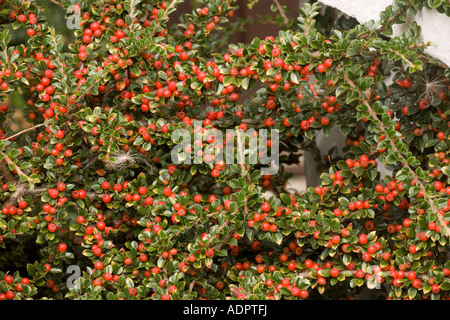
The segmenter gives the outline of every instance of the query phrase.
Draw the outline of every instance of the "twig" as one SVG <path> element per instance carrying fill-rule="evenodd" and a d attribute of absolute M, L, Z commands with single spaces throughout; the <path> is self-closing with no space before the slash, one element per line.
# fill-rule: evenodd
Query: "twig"
<path fill-rule="evenodd" d="M 236 229 L 232 228 L 229 232 L 221 242 L 215 249 L 216 252 L 220 251 L 221 249 L 228 241 L 234 234 Z M 198 278 L 194 278 L 190 284 L 189 287 L 188 293 L 191 293 L 193 289 L 194 285 Z M 229 221 L 227 219 L 218 229 L 216 233 L 216 234 L 220 232 L 223 228 L 228 225 Z M 207 249 L 214 239 L 216 239 L 216 235 L 215 235 L 209 239 L 205 246 Z M 205 268 L 204 266 L 197 270 L 195 271 L 200 272 Z"/>
<path fill-rule="evenodd" d="M 249 167 L 244 165 L 245 161 L 244 154 L 243 156 L 242 143 L 245 141 L 242 141 L 241 136 L 241 131 L 239 128 L 237 131 L 236 129 L 237 136 L 238 152 L 239 152 L 241 171 L 241 175 L 244 179 L 246 178 L 244 175 L 244 171 L 247 171 L 247 177 L 249 183 L 251 180 L 250 172 L 249 171 Z"/>
<path fill-rule="evenodd" d="M 5 139 L 5 140 L 9 140 L 15 138 L 15 137 L 20 135 L 26 132 L 31 131 L 35 129 L 45 125 L 45 123 L 41 123 L 43 124 L 39 124 L 34 126 L 21 131 L 22 132 L 19 132 Z"/>
<path fill-rule="evenodd" d="M 134 15 L 133 17 L 135 11 L 135 7 L 133 2 L 135 1 L 131 0 L 130 2 L 130 6 L 131 10 L 129 14 L 129 16 L 133 19 L 131 19 L 132 21 L 129 26 L 129 29 L 131 33 L 132 31 L 132 27 L 134 23 L 135 19 Z"/>
<path fill-rule="evenodd" d="M 396 14 L 385 21 L 383 21 L 381 22 L 381 26 L 374 31 L 378 34 L 384 33 L 383 32 L 386 30 L 394 24 L 395 24 L 402 14 L 408 10 L 412 5 L 411 1 L 409 1 L 404 10 L 399 10 Z M 368 37 L 369 35 L 370 34 L 366 34 L 361 36 L 361 39 L 364 39 Z"/>
<path fill-rule="evenodd" d="M 450 228 L 446 225 L 444 220 L 436 206 L 431 198 L 426 195 L 426 191 L 424 186 L 419 179 L 416 173 L 409 165 L 407 161 L 398 149 L 391 137 L 387 134 L 384 135 L 389 141 L 393 149 L 398 155 L 402 160 L 402 166 L 407 168 L 409 172 L 413 175 L 413 180 L 422 192 L 428 203 L 431 209 L 436 215 L 442 227 L 445 229 L 447 237 L 450 237 Z M 366 97 L 363 101 L 363 103 L 368 109 L 369 114 L 372 116 L 377 123 L 377 125 L 381 132 L 386 132 L 383 123 L 379 120 L 377 115 L 368 102 Z M 343 76 L 345 80 L 353 89 L 357 88 L 356 87 L 355 83 L 349 79 L 345 72 Z"/>
<path fill-rule="evenodd" d="M 106 104 L 107 99 L 112 89 L 113 85 L 111 82 L 106 88 L 103 98 L 103 99 L 102 103 L 100 107 L 103 108 Z"/>
<path fill-rule="evenodd" d="M 398 56 L 403 60 L 409 65 L 409 67 L 414 69 L 415 67 L 413 63 L 407 59 L 404 55 L 400 53 L 396 50 L 389 49 L 389 51 L 393 53 Z"/>
<path fill-rule="evenodd" d="M 17 186 L 16 185 L 16 190 L 14 192 L 10 197 L 7 202 L 4 203 L 3 206 L 14 205 L 16 204 L 18 200 L 27 195 L 35 196 L 43 192 L 48 191 L 48 189 L 46 188 L 32 189 L 33 190 L 28 189 L 26 185 L 25 184 L 21 184 Z"/>
<path fill-rule="evenodd" d="M 27 185 L 25 184 L 20 184 L 16 186 L 16 190 L 11 194 L 9 198 L 3 205 L 3 206 L 12 205 L 16 205 L 17 201 L 23 197 L 28 196 L 36 197 L 36 196 L 40 195 L 45 192 L 48 192 L 49 188 L 49 186 L 48 185 L 44 185 L 39 188 L 29 189 Z M 101 196 L 93 192 L 86 192 L 86 197 L 90 199 L 92 201 L 96 199 L 97 197 Z"/>
<path fill-rule="evenodd" d="M 428 63 L 430 63 L 438 66 L 444 69 L 448 69 L 449 67 L 449 66 L 439 60 L 437 60 L 429 61 L 432 59 L 426 55 L 420 54 L 419 56 L 418 54 L 418 59 L 420 59 Z"/>
<path fill-rule="evenodd" d="M 220 251 L 221 249 L 228 241 L 234 234 L 235 233 L 235 229 L 232 229 L 222 241 L 216 248 L 216 251 Z"/>
<path fill-rule="evenodd" d="M 93 158 L 89 160 L 89 162 L 82 168 L 82 172 L 83 171 L 87 170 L 90 166 L 96 162 L 98 158 L 98 156 L 94 156 Z"/>
<path fill-rule="evenodd" d="M 250 171 L 248 167 L 245 167 L 244 163 L 245 163 L 244 157 L 242 149 L 242 145 L 243 141 L 241 139 L 241 133 L 239 128 L 237 131 L 236 129 L 237 135 L 237 142 L 239 155 L 240 159 L 239 158 L 240 163 L 239 164 L 241 168 L 241 175 L 244 180 L 247 180 L 248 183 L 252 182 L 251 181 Z M 247 216 L 249 212 L 247 204 L 247 197 L 245 197 L 244 202 L 244 214 Z M 247 175 L 246 177 L 244 173 L 246 171 L 247 171 Z"/>
<path fill-rule="evenodd" d="M 60 7 L 64 8 L 64 5 L 60 3 L 55 0 L 48 0 L 51 2 L 55 4 L 56 5 L 60 6 Z"/>
<path fill-rule="evenodd" d="M 84 90 L 83 94 L 79 97 L 77 99 L 75 103 L 79 103 L 87 94 L 91 92 L 95 85 L 96 84 L 102 80 L 104 79 L 101 77 L 100 77 L 92 83 L 91 86 Z"/>
<path fill-rule="evenodd" d="M 0 156 L 1 154 L 8 165 L 10 165 L 14 166 L 15 170 L 16 170 L 18 175 L 21 176 L 25 177 L 28 182 L 32 184 L 39 181 L 36 181 L 27 176 L 20 168 L 17 164 L 12 161 L 7 155 L 0 151 Z"/>
<path fill-rule="evenodd" d="M 189 294 L 191 293 L 196 282 L 197 282 L 197 278 L 194 278 L 191 282 L 189 286 L 188 294 Z"/>
<path fill-rule="evenodd" d="M 164 13 L 164 16 L 160 19 L 158 19 L 154 29 L 153 32 L 155 32 L 161 25 L 160 21 L 162 21 L 169 18 L 167 12 L 171 10 L 170 9 L 174 7 L 177 1 L 178 0 L 173 0 L 167 8 Z M 152 33 L 152 36 L 156 35 L 154 34 L 156 33 Z"/>
<path fill-rule="evenodd" d="M 284 20 L 284 24 L 287 25 L 289 21 L 289 19 L 286 15 L 283 9 L 278 0 L 273 0 L 277 7 L 277 8 Z"/>
<path fill-rule="evenodd" d="M 229 224 L 229 220 L 227 219 L 217 230 L 214 236 L 211 237 L 205 245 L 205 248 L 209 248 L 209 247 L 216 237 L 216 235 L 220 233 L 220 231 L 221 231 Z"/>

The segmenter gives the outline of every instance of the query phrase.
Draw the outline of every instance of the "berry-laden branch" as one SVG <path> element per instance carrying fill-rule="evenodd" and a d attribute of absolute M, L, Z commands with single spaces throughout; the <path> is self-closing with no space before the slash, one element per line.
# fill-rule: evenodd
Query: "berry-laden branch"
<path fill-rule="evenodd" d="M 236 230 L 236 229 L 232 228 L 228 233 L 221 241 L 214 251 L 219 252 L 227 243 L 233 236 Z M 194 278 L 190 283 L 188 293 L 191 293 L 193 289 L 194 285 L 198 280 L 198 278 Z M 210 238 L 208 242 L 205 246 L 205 248 L 209 248 L 209 246 L 216 237 L 216 235 L 214 235 L 214 236 Z M 220 230 L 227 226 L 228 224 L 228 220 L 218 228 L 217 233 L 218 235 L 220 231 Z M 205 266 L 195 271 L 197 271 L 200 275 L 202 270 L 203 271 L 206 266 Z"/>
<path fill-rule="evenodd" d="M 176 8 L 176 5 L 180 3 L 182 1 L 178 0 L 172 0 L 170 4 L 167 7 L 162 18 L 157 20 L 157 22 L 155 27 L 153 30 L 152 36 L 154 36 L 159 27 L 161 27 L 161 21 L 163 21 L 167 20 L 169 16 L 169 11 L 170 13 L 173 8 Z"/>
<path fill-rule="evenodd" d="M 17 202 L 24 197 L 29 196 L 35 197 L 40 195 L 49 190 L 47 189 L 49 188 L 39 188 L 29 189 L 28 185 L 23 184 L 19 184 L 21 185 L 16 186 L 16 189 L 5 203 L 4 205 L 5 207 L 18 205 L 17 204 Z"/>
<path fill-rule="evenodd" d="M 368 95 L 364 95 L 359 89 L 359 96 L 363 97 L 362 102 L 367 108 L 369 113 L 373 119 L 377 126 L 384 135 L 386 139 L 388 139 L 393 150 L 401 160 L 401 165 L 407 168 L 409 172 L 413 175 L 413 180 L 418 187 L 419 187 L 427 201 L 432 211 L 437 217 L 441 225 L 445 230 L 446 236 L 450 239 L 450 229 L 445 222 L 444 218 L 440 213 L 433 201 L 427 194 L 424 186 L 420 180 L 416 173 L 410 166 L 408 162 L 403 155 L 398 149 L 393 140 L 388 133 L 383 123 L 378 118 L 377 113 L 373 110 L 366 97 Z M 346 72 L 344 72 L 343 76 L 346 82 L 350 85 L 353 90 L 357 88 L 356 84 L 349 78 Z"/>

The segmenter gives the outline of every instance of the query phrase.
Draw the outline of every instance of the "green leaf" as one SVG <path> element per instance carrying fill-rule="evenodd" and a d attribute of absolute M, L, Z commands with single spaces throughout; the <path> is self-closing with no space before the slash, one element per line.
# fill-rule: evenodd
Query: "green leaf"
<path fill-rule="evenodd" d="M 318 273 L 320 275 L 323 277 L 329 277 L 330 275 L 330 269 L 321 269 L 323 270 L 319 270 Z"/>
<path fill-rule="evenodd" d="M 297 71 L 292 71 L 294 72 L 291 72 L 290 78 L 293 83 L 298 84 L 299 82 L 299 76 Z"/>
<path fill-rule="evenodd" d="M 351 255 L 349 254 L 344 254 L 343 257 L 343 262 L 345 266 L 346 264 L 346 266 L 352 261 L 351 259 Z"/>
<path fill-rule="evenodd" d="M 230 75 L 226 75 L 228 76 L 225 76 L 223 80 L 223 85 L 225 86 L 229 86 L 227 85 L 233 84 L 234 80 L 234 78 Z"/>
<path fill-rule="evenodd" d="M 27 267 L 27 271 L 30 276 L 33 276 L 35 272 L 35 268 L 33 264 L 28 264 Z"/>
<path fill-rule="evenodd" d="M 285 287 L 280 287 L 279 290 L 282 294 L 289 296 L 291 295 L 291 291 Z"/>
<path fill-rule="evenodd" d="M 250 82 L 250 78 L 246 77 L 242 79 L 242 81 L 241 85 L 243 89 L 247 90 Z"/>
<path fill-rule="evenodd" d="M 441 289 L 445 291 L 450 291 L 450 282 L 449 280 L 445 280 L 440 286 Z"/>
<path fill-rule="evenodd" d="M 441 170 L 446 176 L 450 176 L 450 166 L 444 166 Z"/>
<path fill-rule="evenodd" d="M 281 196 L 280 197 L 284 204 L 289 205 L 291 205 L 291 199 L 289 195 L 285 193 L 283 193 L 279 195 Z"/>
<path fill-rule="evenodd" d="M 350 202 L 347 198 L 343 197 L 340 197 L 338 200 L 342 205 L 347 207 L 348 206 Z"/>
<path fill-rule="evenodd" d="M 340 230 L 340 223 L 338 219 L 336 218 L 335 218 L 331 220 L 331 228 L 333 232 L 339 232 Z"/>
<path fill-rule="evenodd" d="M 410 299 L 414 299 L 417 294 L 417 289 L 412 287 L 411 286 L 408 290 L 408 296 Z"/>

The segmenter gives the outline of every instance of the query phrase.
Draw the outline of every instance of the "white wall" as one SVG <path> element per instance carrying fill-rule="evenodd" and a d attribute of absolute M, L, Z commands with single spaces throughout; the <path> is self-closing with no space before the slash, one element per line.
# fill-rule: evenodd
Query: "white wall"
<path fill-rule="evenodd" d="M 422 29 L 422 36 L 424 43 L 430 41 L 435 45 L 428 47 L 425 52 L 450 66 L 450 18 L 444 14 L 441 14 L 434 10 L 424 8 L 415 16 L 409 15 L 407 23 L 400 25 L 395 25 L 393 29 L 394 35 L 398 35 L 408 29 L 414 19 Z M 379 20 L 379 13 L 385 9 L 388 5 L 392 4 L 393 0 L 320 0 L 324 4 L 336 8 L 349 16 L 353 17 L 363 24 L 371 19 L 375 20 Z"/>

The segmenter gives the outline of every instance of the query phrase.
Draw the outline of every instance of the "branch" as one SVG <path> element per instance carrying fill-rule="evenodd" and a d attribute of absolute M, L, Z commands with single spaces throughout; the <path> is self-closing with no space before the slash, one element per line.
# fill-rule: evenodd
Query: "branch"
<path fill-rule="evenodd" d="M 3 206 L 12 205 L 16 205 L 19 200 L 20 199 L 26 196 L 30 196 L 35 197 L 45 192 L 48 192 L 49 186 L 47 185 L 41 186 L 43 187 L 33 189 L 29 189 L 27 185 L 25 184 L 20 184 L 16 186 L 16 190 L 11 194 L 9 198 L 3 205 Z M 101 196 L 93 192 L 86 192 L 86 197 L 90 199 L 91 201 L 95 200 L 97 196 L 99 197 Z"/>
<path fill-rule="evenodd" d="M 234 234 L 235 233 L 235 229 L 232 229 L 222 241 L 216 248 L 216 251 L 222 250 L 221 249 L 228 241 Z"/>
<path fill-rule="evenodd" d="M 89 160 L 87 164 L 82 168 L 82 171 L 85 171 L 86 170 L 93 164 L 98 160 L 98 156 L 94 156 L 93 158 Z"/>
<path fill-rule="evenodd" d="M 392 16 L 388 19 L 382 22 L 382 25 L 375 30 L 375 31 L 378 35 L 381 34 L 390 27 L 398 21 L 401 15 L 407 11 L 411 6 L 412 4 L 410 0 L 409 2 L 403 10 L 400 10 L 395 13 L 396 14 Z M 369 34 L 365 34 L 361 36 L 361 39 L 365 39 L 369 37 Z"/>
<path fill-rule="evenodd" d="M 192 292 L 194 286 L 197 281 L 197 278 L 194 278 L 189 285 L 188 295 L 189 294 Z"/>
<path fill-rule="evenodd" d="M 101 76 L 93 82 L 90 87 L 89 87 L 83 91 L 82 95 L 79 96 L 81 97 L 78 97 L 75 103 L 75 104 L 81 102 L 81 101 L 87 94 L 91 92 L 91 91 L 97 83 L 102 82 L 100 81 L 104 79 Z M 69 106 L 69 103 L 66 105 Z"/>
<path fill-rule="evenodd" d="M 248 167 L 247 167 L 244 165 L 245 161 L 244 154 L 243 156 L 242 144 L 243 142 L 241 138 L 241 131 L 239 128 L 237 131 L 236 129 L 237 135 L 237 143 L 238 151 L 240 159 L 239 160 L 239 164 L 241 168 L 241 175 L 245 180 L 245 176 L 244 173 L 246 169 L 248 171 Z M 249 172 L 247 172 L 247 178 L 248 176 Z"/>
<path fill-rule="evenodd" d="M 278 10 L 280 14 L 283 18 L 284 20 L 284 24 L 287 25 L 289 21 L 289 19 L 286 15 L 283 9 L 278 0 L 273 0 L 276 5 Z"/>
<path fill-rule="evenodd" d="M 129 31 L 132 32 L 132 27 L 134 23 L 135 19 L 135 17 L 133 17 L 135 10 L 134 0 L 131 0 L 130 2 L 130 6 L 131 10 L 129 14 L 129 16 L 133 19 L 131 19 L 132 21 L 128 27 Z"/>
<path fill-rule="evenodd" d="M 400 53 L 396 50 L 389 49 L 389 51 L 393 53 L 398 56 L 408 64 L 410 68 L 414 69 L 415 67 L 413 63 L 407 59 L 404 55 Z"/>
<path fill-rule="evenodd" d="M 1 155 L 8 165 L 10 165 L 14 166 L 14 168 L 19 176 L 23 176 L 30 184 L 33 184 L 40 181 L 37 179 L 32 179 L 25 174 L 16 163 L 15 163 L 4 153 L 0 151 L 0 155 Z"/>
<path fill-rule="evenodd" d="M 19 132 L 5 139 L 5 140 L 9 140 L 15 138 L 15 137 L 20 135 L 26 132 L 31 131 L 35 129 L 45 125 L 45 123 L 42 123 L 34 126 L 21 131 L 22 132 Z"/>
<path fill-rule="evenodd" d="M 158 19 L 154 29 L 153 32 L 155 32 L 161 25 L 160 21 L 165 21 L 163 20 L 168 19 L 168 16 L 167 12 L 170 11 L 169 9 L 173 8 L 177 2 L 177 0 L 173 0 L 167 8 L 164 13 L 164 16 L 160 19 Z M 152 36 L 156 35 L 154 34 L 156 33 L 152 33 Z"/>
<path fill-rule="evenodd" d="M 113 83 L 111 83 L 107 85 L 106 90 L 104 94 L 102 103 L 100 107 L 101 108 L 102 108 L 106 105 L 107 99 L 107 98 L 109 95 L 112 89 L 113 85 Z"/>
<path fill-rule="evenodd" d="M 441 61 L 436 59 L 434 59 L 429 57 L 428 55 L 424 54 L 420 54 L 419 56 L 418 54 L 418 59 L 420 59 L 428 63 L 436 65 L 440 67 L 440 68 L 447 69 L 450 67 Z"/>
<path fill-rule="evenodd" d="M 241 177 L 249 183 L 251 182 L 251 179 L 249 167 L 245 167 L 243 163 L 239 163 L 241 168 Z M 240 158 L 240 162 L 244 161 L 245 162 L 243 153 L 242 149 L 242 145 L 243 141 L 241 139 L 241 132 L 239 128 L 237 131 L 236 129 L 237 134 L 237 138 L 238 150 Z M 244 202 L 244 215 L 247 216 L 249 211 L 248 209 L 247 202 L 247 197 L 245 197 Z M 247 171 L 247 175 L 246 177 L 244 173 L 246 169 Z"/>
<path fill-rule="evenodd" d="M 446 225 L 444 220 L 436 206 L 431 198 L 427 196 L 426 191 L 424 186 L 419 179 L 416 173 L 410 166 L 407 161 L 402 154 L 398 149 L 395 144 L 393 140 L 387 132 L 382 122 L 378 118 L 377 114 L 371 107 L 366 98 L 364 98 L 363 103 L 368 109 L 369 113 L 374 119 L 377 123 L 377 125 L 381 132 L 385 133 L 385 136 L 389 141 L 393 149 L 402 160 L 402 166 L 407 168 L 409 172 L 413 175 L 413 181 L 418 185 L 429 205 L 433 213 L 435 213 L 442 227 L 445 229 L 447 237 L 450 237 L 450 228 Z M 346 82 L 350 85 L 353 90 L 357 87 L 354 82 L 348 78 L 347 74 L 344 71 L 344 78 Z"/>
<path fill-rule="evenodd" d="M 221 250 L 221 249 L 228 241 L 234 234 L 236 229 L 231 229 L 229 232 L 221 242 L 215 249 L 216 252 Z M 193 289 L 195 283 L 198 279 L 199 278 L 194 278 L 190 284 L 189 287 L 188 293 L 191 293 Z M 230 220 L 226 220 L 218 229 L 216 233 L 216 234 L 220 232 L 223 228 L 228 225 L 229 221 Z M 214 239 L 216 239 L 216 235 L 215 235 L 209 239 L 205 246 L 207 249 Z M 197 270 L 193 269 L 197 272 L 200 272 L 204 270 L 204 266 Z"/>
<path fill-rule="evenodd" d="M 391 26 L 397 22 L 402 14 L 406 12 L 411 6 L 412 5 L 411 0 L 406 6 L 404 10 L 399 10 L 395 15 L 391 17 L 386 21 L 385 20 L 384 24 L 379 27 L 376 31 L 377 34 L 380 34 L 386 30 Z"/>
<path fill-rule="evenodd" d="M 30 195 L 34 197 L 43 192 L 49 191 L 48 190 L 48 188 L 42 188 L 29 190 L 25 184 L 21 184 L 17 186 L 15 191 L 14 192 L 10 197 L 4 204 L 3 206 L 9 206 L 7 205 L 15 206 L 18 201 L 25 196 Z"/>
<path fill-rule="evenodd" d="M 215 239 L 217 235 L 218 234 L 228 225 L 229 221 L 228 218 L 217 230 L 214 236 L 211 237 L 205 245 L 205 248 L 209 248 L 209 247 L 211 244 Z M 234 230 L 233 231 L 234 233 Z"/>
<path fill-rule="evenodd" d="M 58 2 L 55 0 L 48 0 L 51 2 L 56 5 L 60 6 L 60 7 L 64 8 L 64 5 L 63 4 Z"/>

